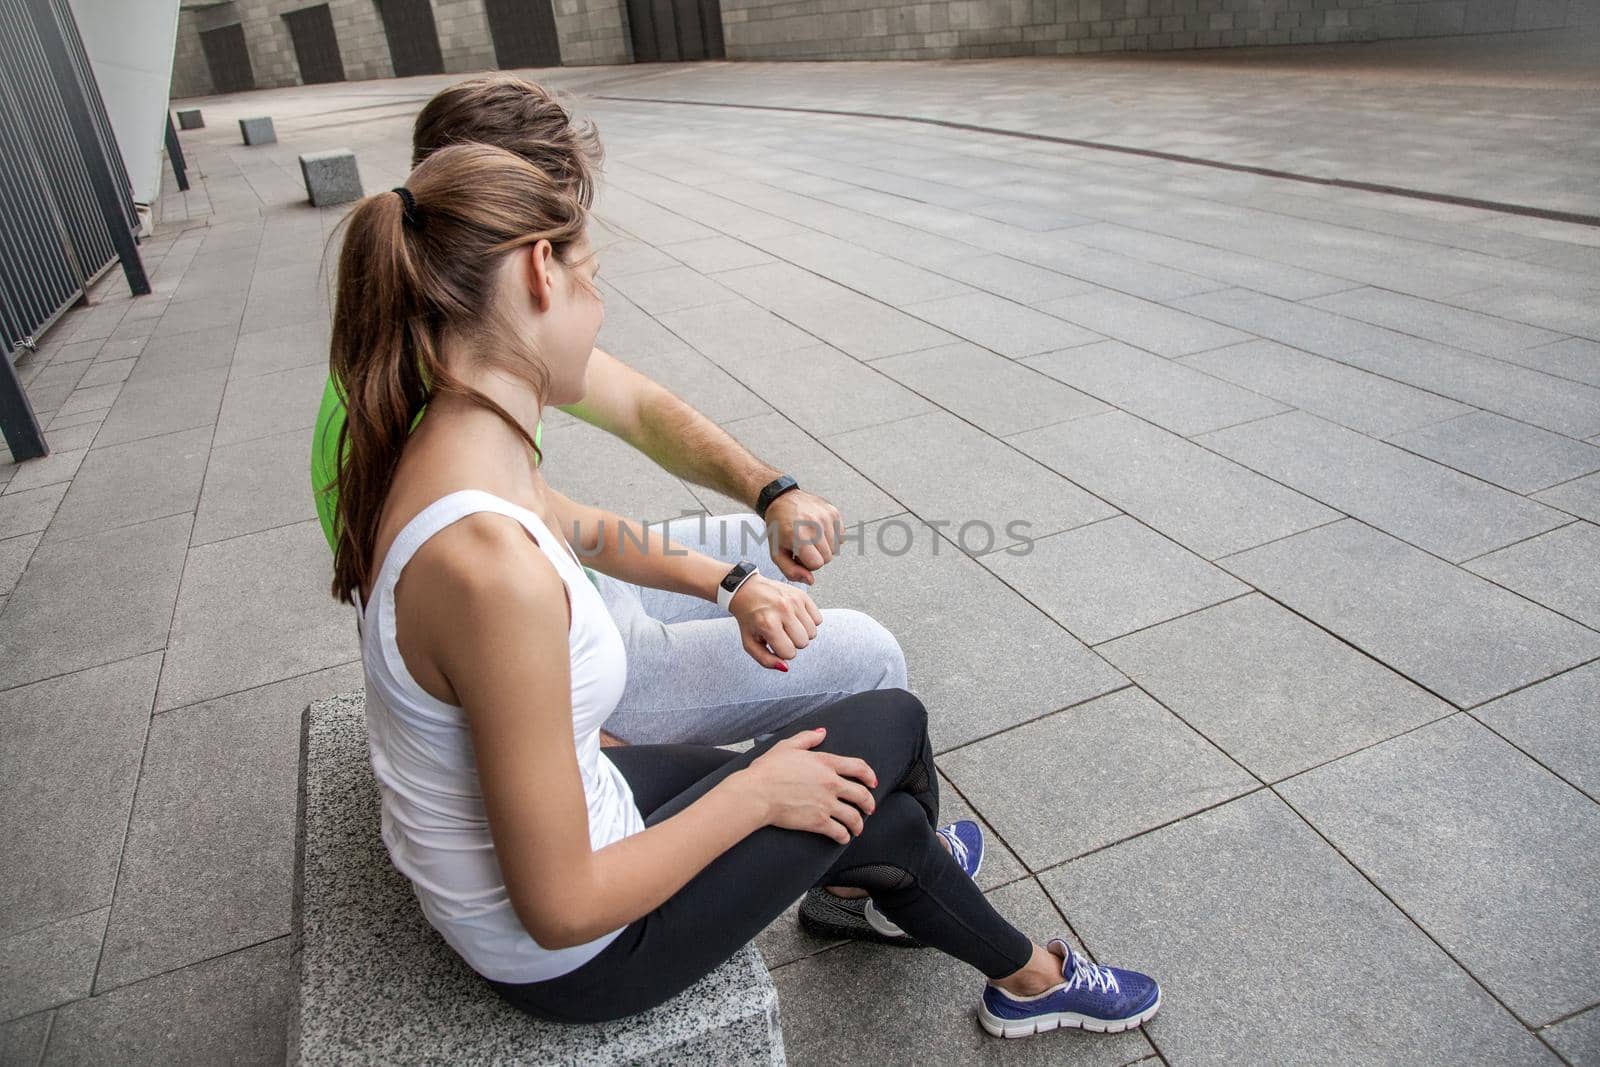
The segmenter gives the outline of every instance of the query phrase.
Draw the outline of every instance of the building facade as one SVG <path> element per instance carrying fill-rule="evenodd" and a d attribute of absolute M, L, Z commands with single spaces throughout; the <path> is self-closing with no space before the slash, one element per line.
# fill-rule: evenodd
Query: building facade
<path fill-rule="evenodd" d="M 314 82 L 484 70 L 708 59 L 909 59 L 964 58 L 1342 42 L 1600 26 L 1600 0 L 925 0 L 908 4 L 880 0 L 324 0 L 182 0 L 172 88 L 174 98 Z"/>

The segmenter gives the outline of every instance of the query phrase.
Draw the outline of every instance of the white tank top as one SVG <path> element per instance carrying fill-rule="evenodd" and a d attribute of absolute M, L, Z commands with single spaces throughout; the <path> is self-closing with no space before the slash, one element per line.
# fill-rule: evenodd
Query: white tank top
<path fill-rule="evenodd" d="M 513 910 L 493 849 L 464 710 L 430 696 L 411 676 L 397 647 L 394 590 L 404 568 L 423 543 L 440 530 L 472 513 L 493 512 L 515 518 L 533 537 L 566 584 L 571 614 L 569 637 L 574 738 L 587 806 L 591 847 L 597 850 L 645 828 L 627 782 L 601 751 L 598 732 L 622 695 L 627 674 L 623 641 L 598 592 L 572 554 L 534 512 L 481 490 L 464 490 L 440 498 L 415 516 L 394 540 L 373 583 L 370 601 L 360 608 L 370 757 L 381 795 L 381 835 L 395 867 L 410 880 L 427 920 L 476 972 L 492 980 L 515 983 L 542 981 L 572 971 L 596 955 L 622 931 L 616 930 L 582 945 L 556 950 L 542 948 L 525 930 Z"/>

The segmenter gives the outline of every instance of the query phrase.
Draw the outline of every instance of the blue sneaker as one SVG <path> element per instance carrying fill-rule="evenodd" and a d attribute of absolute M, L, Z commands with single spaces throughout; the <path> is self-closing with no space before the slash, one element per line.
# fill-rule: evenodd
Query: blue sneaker
<path fill-rule="evenodd" d="M 1023 1037 L 1060 1028 L 1080 1028 L 1095 1032 L 1121 1032 L 1140 1025 L 1156 1014 L 1162 998 L 1157 981 L 1139 972 L 1095 964 L 1071 949 L 1063 940 L 1051 940 L 1049 949 L 1062 958 L 1063 983 L 1033 997 L 1018 998 L 991 984 L 985 988 L 979 1011 L 979 1021 L 988 1034 L 1010 1038 Z"/>
<path fill-rule="evenodd" d="M 950 854 L 969 877 L 975 879 L 981 869 L 984 855 L 984 838 L 981 827 L 972 820 L 961 820 L 935 831 L 949 847 Z M 875 932 L 884 938 L 892 940 L 906 936 L 903 930 L 881 913 L 869 898 L 862 915 Z"/>

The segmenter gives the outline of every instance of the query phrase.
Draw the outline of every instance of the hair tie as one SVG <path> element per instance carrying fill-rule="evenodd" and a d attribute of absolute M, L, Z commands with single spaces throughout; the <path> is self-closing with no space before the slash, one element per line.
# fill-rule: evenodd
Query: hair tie
<path fill-rule="evenodd" d="M 404 186 L 395 187 L 392 191 L 400 196 L 403 204 L 403 215 L 405 223 L 415 228 L 420 228 L 421 222 L 415 198 L 411 191 Z"/>

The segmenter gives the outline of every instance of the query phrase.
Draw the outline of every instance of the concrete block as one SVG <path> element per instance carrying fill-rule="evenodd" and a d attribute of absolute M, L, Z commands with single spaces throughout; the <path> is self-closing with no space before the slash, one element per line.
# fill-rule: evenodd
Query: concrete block
<path fill-rule="evenodd" d="M 277 143 L 277 139 L 272 119 L 266 116 L 240 119 L 239 124 L 243 143 L 248 146 L 254 146 Z"/>
<path fill-rule="evenodd" d="M 202 111 L 199 109 L 180 110 L 176 114 L 179 128 L 183 130 L 199 129 L 205 127 Z"/>
<path fill-rule="evenodd" d="M 313 205 L 319 207 L 344 203 L 359 199 L 364 195 L 355 154 L 349 149 L 337 149 L 299 155 L 299 162 L 308 198 Z"/>
<path fill-rule="evenodd" d="M 302 1065 L 366 1062 L 541 1063 L 654 1063 L 783 1064 L 784 1057 L 776 991 L 757 949 L 748 945 L 716 971 L 667 1004 L 630 1019 L 605 1025 L 565 1026 L 533 1020 L 497 998 L 428 925 L 405 878 L 393 869 L 382 843 L 378 823 L 379 800 L 367 753 L 364 702 L 359 693 L 310 705 L 303 718 L 301 785 L 303 804 L 294 923 L 296 998 L 290 1029 L 288 1063 Z"/>

